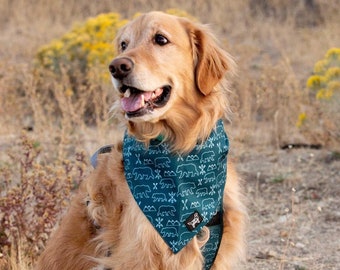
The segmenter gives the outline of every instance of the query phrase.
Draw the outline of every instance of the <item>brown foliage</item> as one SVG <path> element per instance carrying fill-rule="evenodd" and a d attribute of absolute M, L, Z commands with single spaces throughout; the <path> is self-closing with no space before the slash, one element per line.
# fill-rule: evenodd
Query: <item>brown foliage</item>
<path fill-rule="evenodd" d="M 56 161 L 52 164 L 44 164 L 40 159 L 41 147 L 35 142 L 29 139 L 27 135 L 23 134 L 20 139 L 19 149 L 9 153 L 13 166 L 1 167 L 1 180 L 0 215 L 0 252 L 4 257 L 11 256 L 19 262 L 23 257 L 34 258 L 39 254 L 53 229 L 60 215 L 68 204 L 72 191 L 84 177 L 84 167 L 86 164 L 83 153 L 77 153 L 75 161 Z"/>

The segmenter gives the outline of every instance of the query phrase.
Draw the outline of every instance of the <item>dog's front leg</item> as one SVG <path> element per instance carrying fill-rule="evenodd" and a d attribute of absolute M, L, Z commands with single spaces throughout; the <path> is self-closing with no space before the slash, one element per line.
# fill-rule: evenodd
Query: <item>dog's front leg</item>
<path fill-rule="evenodd" d="M 86 198 L 87 194 L 85 188 L 86 183 L 84 182 L 81 186 L 77 194 L 72 200 L 71 205 L 66 214 L 63 218 L 59 227 L 49 241 L 45 250 L 40 257 L 35 270 L 61 270 L 59 269 L 68 270 L 86 270 L 90 269 L 96 265 L 90 257 L 95 257 L 95 244 L 92 240 L 95 235 L 96 229 L 92 221 L 88 215 L 86 203 Z"/>
<path fill-rule="evenodd" d="M 244 199 L 240 187 L 240 180 L 232 164 L 228 162 L 228 173 L 225 192 L 224 195 L 224 203 L 223 226 L 223 234 L 219 250 L 212 269 L 221 270 L 226 270 L 239 269 L 238 263 L 245 259 L 245 230 L 247 219 L 246 209 L 243 203 Z"/>

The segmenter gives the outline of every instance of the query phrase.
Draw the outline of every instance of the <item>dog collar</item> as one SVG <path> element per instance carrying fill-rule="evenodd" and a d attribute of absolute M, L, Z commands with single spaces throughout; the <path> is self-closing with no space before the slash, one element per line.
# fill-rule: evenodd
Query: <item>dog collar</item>
<path fill-rule="evenodd" d="M 192 151 L 186 155 L 176 154 L 171 152 L 169 144 L 156 139 L 151 141 L 148 148 L 141 142 L 125 133 L 123 147 L 124 172 L 131 192 L 136 202 L 147 218 L 173 252 L 177 253 L 207 224 L 218 211 L 223 212 L 223 194 L 226 178 L 226 162 L 229 145 L 228 138 L 224 130 L 223 121 L 219 120 L 207 140 L 203 143 L 198 143 Z"/>

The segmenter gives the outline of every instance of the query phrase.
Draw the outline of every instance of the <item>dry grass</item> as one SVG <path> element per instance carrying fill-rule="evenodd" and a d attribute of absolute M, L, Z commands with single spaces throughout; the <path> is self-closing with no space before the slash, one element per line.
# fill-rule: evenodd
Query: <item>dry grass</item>
<path fill-rule="evenodd" d="M 64 160 L 73 159 L 72 168 L 77 168 L 75 154 L 85 150 L 88 156 L 101 145 L 114 142 L 117 136 L 116 126 L 113 120 L 109 120 L 109 108 L 113 98 L 111 87 L 101 87 L 99 92 L 97 86 L 79 87 L 79 99 L 71 99 L 62 91 L 71 83 L 65 75 L 57 77 L 46 73 L 42 78 L 34 72 L 34 57 L 39 47 L 69 31 L 73 24 L 104 12 L 118 12 L 125 18 L 130 18 L 137 12 L 175 8 L 185 10 L 204 23 L 209 23 L 238 64 L 238 74 L 234 81 L 234 92 L 231 97 L 234 113 L 229 128 L 229 134 L 233 142 L 238 144 L 242 148 L 254 147 L 258 149 L 272 147 L 277 148 L 285 144 L 294 143 L 323 144 L 330 142 L 327 146 L 339 148 L 339 138 L 331 138 L 332 134 L 326 129 L 340 119 L 339 111 L 335 110 L 334 118 L 322 119 L 314 97 L 304 86 L 313 69 L 314 63 L 323 57 L 327 49 L 340 45 L 338 0 L 315 0 L 317 7 L 313 9 L 306 8 L 301 1 L 267 1 L 263 0 L 245 1 L 202 0 L 194 1 L 173 0 L 169 1 L 143 0 L 129 1 L 82 1 L 4 0 L 0 0 L 0 60 L 0 167 L 1 171 L 0 198 L 7 199 L 14 185 L 29 181 L 36 185 L 45 179 L 42 175 L 48 172 L 57 179 L 70 177 L 70 172 L 66 171 L 60 172 Z M 4 228 L 0 227 L 0 265 L 10 255 L 10 260 L 14 261 L 12 269 L 29 269 L 45 240 L 41 241 L 34 251 L 27 249 L 27 237 L 19 237 L 12 233 L 11 243 L 2 243 Z M 26 141 L 38 141 L 42 151 L 31 161 L 35 164 L 30 170 L 30 176 L 18 172 L 26 167 L 14 155 L 22 152 Z M 305 112 L 308 116 L 308 125 L 298 128 L 296 124 L 300 112 Z M 49 234 L 51 229 L 44 231 L 37 225 L 41 229 L 21 228 L 19 223 L 15 227 L 28 233 L 33 231 Z M 93 100 L 90 116 L 84 104 L 84 100 Z M 57 213 L 62 207 L 58 205 L 50 222 L 54 222 L 58 217 Z M 21 139 L 23 129 L 30 129 L 25 139 Z M 4 200 L 0 204 L 1 210 L 5 205 Z M 88 118 L 92 121 L 84 121 L 84 114 Z M 31 145 L 31 154 L 36 149 Z M 0 220 L 5 215 L 0 212 Z M 79 177 L 72 172 L 72 177 Z M 55 190 L 56 197 L 60 197 Z"/>

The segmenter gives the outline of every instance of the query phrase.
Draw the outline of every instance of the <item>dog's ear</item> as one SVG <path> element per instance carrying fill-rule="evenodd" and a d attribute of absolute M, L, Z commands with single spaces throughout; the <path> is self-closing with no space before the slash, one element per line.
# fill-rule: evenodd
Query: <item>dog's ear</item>
<path fill-rule="evenodd" d="M 190 32 L 192 40 L 195 65 L 195 76 L 196 84 L 198 88 L 204 95 L 208 95 L 213 89 L 216 85 L 224 76 L 227 70 L 232 70 L 234 63 L 229 54 L 222 49 L 217 43 L 215 37 L 211 34 L 209 30 L 203 26 L 199 25 L 194 25 Z"/>

